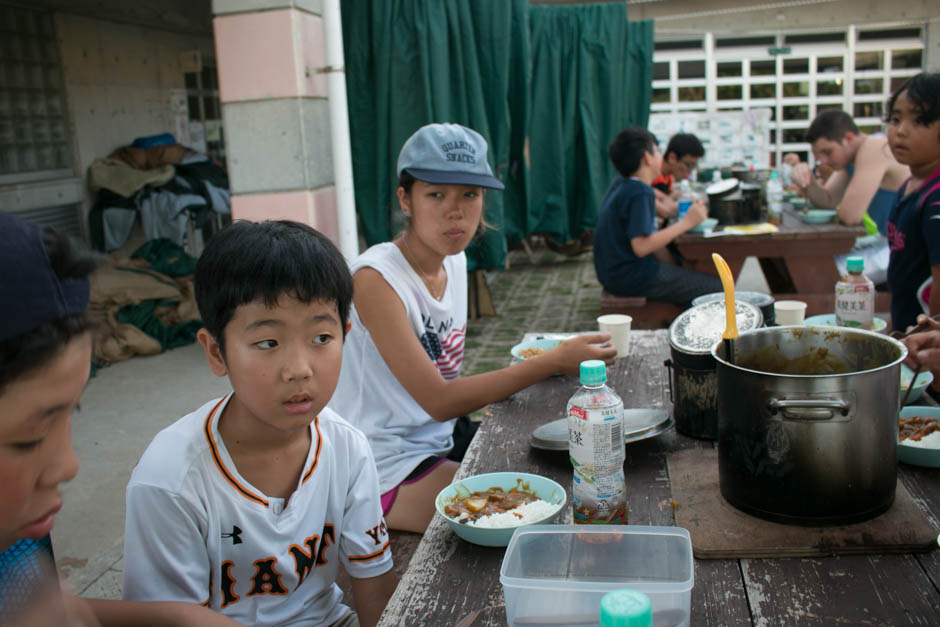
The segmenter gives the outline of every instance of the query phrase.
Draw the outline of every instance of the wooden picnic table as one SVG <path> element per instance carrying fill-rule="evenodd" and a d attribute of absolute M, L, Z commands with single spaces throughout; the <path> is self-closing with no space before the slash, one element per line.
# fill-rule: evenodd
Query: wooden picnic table
<path fill-rule="evenodd" d="M 896 625 L 939 625 L 940 619 L 940 552 L 800 558 L 696 560 L 691 605 L 691 625 L 831 625 L 835 624 Z M 440 516 L 434 516 L 381 620 L 379 625 L 420 625 L 501 626 L 507 624 L 499 571 L 505 549 L 477 546 L 459 539 Z M 543 381 L 494 406 L 477 433 L 458 472 L 458 478 L 494 471 L 522 471 L 548 476 L 567 487 L 569 503 L 559 522 L 570 522 L 571 467 L 564 452 L 539 451 L 529 446 L 529 435 L 536 426 L 563 417 L 567 400 L 578 387 L 577 379 L 559 376 Z M 666 460 L 671 454 L 691 449 L 710 449 L 715 445 L 670 431 L 655 438 L 628 444 L 625 464 L 630 524 L 671 526 L 676 524 Z M 661 407 L 671 412 L 664 361 L 669 352 L 666 330 L 632 332 L 630 354 L 608 370 L 609 382 L 624 400 L 626 407 Z M 899 476 L 934 526 L 940 528 L 940 471 L 899 465 Z"/>
<path fill-rule="evenodd" d="M 779 231 L 774 233 L 706 237 L 698 233 L 687 233 L 677 238 L 676 244 L 686 266 L 701 272 L 718 275 L 711 257 L 713 252 L 718 252 L 727 262 L 733 276 L 737 277 L 746 258 L 752 256 L 758 259 L 771 292 L 777 300 L 795 299 L 807 302 L 807 316 L 834 312 L 834 287 L 839 278 L 832 256 L 849 252 L 857 237 L 866 235 L 864 226 L 847 226 L 837 223 L 805 224 L 790 205 L 786 205 Z M 876 311 L 882 312 L 890 310 L 890 297 L 888 292 L 878 292 L 876 302 Z"/>

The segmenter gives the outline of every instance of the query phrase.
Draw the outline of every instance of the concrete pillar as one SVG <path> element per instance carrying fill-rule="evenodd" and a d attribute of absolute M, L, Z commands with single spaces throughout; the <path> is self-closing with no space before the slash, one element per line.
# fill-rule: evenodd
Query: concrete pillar
<path fill-rule="evenodd" d="M 333 170 L 328 99 L 328 80 L 322 70 L 326 65 L 325 34 L 321 0 L 213 0 L 213 21 L 233 216 L 237 220 L 289 219 L 307 223 L 337 242 L 339 238 L 336 195 Z"/>
<path fill-rule="evenodd" d="M 924 53 L 925 51 L 925 56 L 923 63 L 924 70 L 932 72 L 940 72 L 940 18 L 936 17 L 927 22 Z"/>

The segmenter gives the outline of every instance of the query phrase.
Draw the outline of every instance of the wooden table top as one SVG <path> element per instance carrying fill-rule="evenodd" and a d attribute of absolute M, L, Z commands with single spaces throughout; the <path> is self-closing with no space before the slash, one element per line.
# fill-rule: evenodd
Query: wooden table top
<path fill-rule="evenodd" d="M 917 554 L 840 556 L 836 557 L 721 560 L 696 560 L 691 625 L 822 625 L 845 624 L 888 625 L 940 625 L 940 551 Z M 429 526 L 379 624 L 384 625 L 422 625 L 501 626 L 507 623 L 499 573 L 504 549 L 477 546 L 459 539 L 438 515 Z M 491 407 L 491 414 L 483 423 L 458 472 L 458 478 L 494 471 L 532 472 L 552 478 L 567 487 L 570 502 L 571 468 L 565 452 L 538 451 L 529 447 L 529 437 L 534 427 L 563 417 L 566 402 L 578 387 L 577 379 L 559 376 L 543 381 Z M 627 445 L 625 465 L 631 524 L 671 526 L 675 524 L 666 458 L 675 451 L 714 447 L 712 442 L 696 440 L 671 431 L 654 438 Z M 608 369 L 609 381 L 628 407 L 661 407 L 671 412 L 664 360 L 670 356 L 666 330 L 631 332 L 631 354 Z M 899 476 L 934 526 L 940 529 L 940 470 L 899 465 Z M 570 504 L 558 522 L 571 522 Z"/>
<path fill-rule="evenodd" d="M 862 224 L 851 226 L 844 225 L 838 222 L 830 222 L 819 224 L 811 224 L 803 222 L 800 212 L 794 209 L 789 205 L 785 205 L 782 215 L 782 224 L 778 225 L 778 231 L 774 233 L 747 235 L 733 235 L 721 236 L 716 239 L 738 238 L 764 240 L 795 239 L 802 240 L 824 238 L 834 235 L 841 236 L 851 240 L 866 234 L 865 228 Z M 681 242 L 688 242 L 714 239 L 714 237 L 706 237 L 701 233 L 686 232 L 677 239 Z M 715 231 L 720 231 L 724 227 L 718 227 Z"/>

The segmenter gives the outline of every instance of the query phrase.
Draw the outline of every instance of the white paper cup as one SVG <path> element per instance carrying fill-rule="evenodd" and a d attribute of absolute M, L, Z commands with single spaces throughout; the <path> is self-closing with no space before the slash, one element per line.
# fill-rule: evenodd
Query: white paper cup
<path fill-rule="evenodd" d="M 611 343 L 617 349 L 617 358 L 627 356 L 629 352 L 629 337 L 632 321 L 632 317 L 624 314 L 608 314 L 597 317 L 600 332 L 610 333 L 611 337 Z"/>
<path fill-rule="evenodd" d="M 774 302 L 775 323 L 781 326 L 802 324 L 804 320 L 807 303 L 802 301 L 792 300 L 779 300 Z"/>

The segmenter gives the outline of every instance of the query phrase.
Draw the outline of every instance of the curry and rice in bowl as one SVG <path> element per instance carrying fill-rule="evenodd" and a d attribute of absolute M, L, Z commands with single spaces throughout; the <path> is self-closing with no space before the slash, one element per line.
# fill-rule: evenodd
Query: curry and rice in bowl
<path fill-rule="evenodd" d="M 448 523 L 458 536 L 474 544 L 501 547 L 507 546 L 516 528 L 533 524 L 551 522 L 562 510 L 567 500 L 566 492 L 562 486 L 553 480 L 537 475 L 519 472 L 497 472 L 478 475 L 456 481 L 442 490 L 437 496 L 435 503 L 437 511 Z"/>

